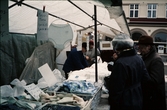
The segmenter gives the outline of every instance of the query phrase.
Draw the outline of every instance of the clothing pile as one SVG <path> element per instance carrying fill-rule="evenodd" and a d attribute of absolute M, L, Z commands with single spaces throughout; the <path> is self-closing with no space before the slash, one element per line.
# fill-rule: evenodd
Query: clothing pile
<path fill-rule="evenodd" d="M 64 81 L 63 85 L 60 89 L 59 91 L 61 91 L 69 93 L 83 94 L 87 94 L 91 95 L 95 94 L 98 88 L 94 86 L 94 84 L 90 82 L 83 80 L 77 80 L 79 81 L 75 80 L 67 80 L 65 81 Z"/>
<path fill-rule="evenodd" d="M 0 106 L 1 110 L 5 109 L 7 110 L 13 108 L 19 108 L 17 107 L 21 108 L 17 110 L 23 110 L 21 109 L 28 110 L 39 110 L 45 108 L 49 105 L 56 106 L 71 106 L 80 108 L 84 108 L 88 102 L 90 100 L 83 100 L 83 98 L 72 93 L 56 93 L 55 91 L 49 92 L 46 90 L 41 90 L 42 89 L 37 90 L 37 85 L 33 84 L 29 84 L 31 85 L 27 85 L 27 87 L 33 86 L 36 91 L 25 91 L 24 94 L 16 96 L 12 95 L 14 94 L 11 86 L 10 88 L 11 92 L 7 93 L 3 93 L 0 98 L 1 101 Z M 3 89 L 7 87 L 3 86 L 0 88 Z M 40 90 L 40 92 L 41 93 L 38 93 L 36 92 Z M 35 92 L 37 93 L 32 93 Z"/>

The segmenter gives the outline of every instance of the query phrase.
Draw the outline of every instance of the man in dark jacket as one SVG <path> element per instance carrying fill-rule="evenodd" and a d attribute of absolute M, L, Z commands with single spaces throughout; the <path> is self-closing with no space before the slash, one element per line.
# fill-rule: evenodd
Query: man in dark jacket
<path fill-rule="evenodd" d="M 86 43 L 82 43 L 82 51 L 77 51 L 77 48 L 76 47 L 72 48 L 63 66 L 63 69 L 65 73 L 65 78 L 68 79 L 68 73 L 71 71 L 83 69 L 89 66 L 88 65 L 88 64 L 83 54 L 86 50 Z"/>
<path fill-rule="evenodd" d="M 153 37 L 144 35 L 139 38 L 138 46 L 139 44 L 139 52 L 140 52 L 142 57 L 144 61 L 148 72 L 151 78 L 150 82 L 146 84 L 143 84 L 144 108 L 144 110 L 166 110 L 165 87 L 164 70 L 164 65 L 161 58 L 157 52 L 157 51 L 154 45 L 153 44 Z"/>
<path fill-rule="evenodd" d="M 112 42 L 112 44 L 117 53 L 118 56 L 114 63 L 112 70 L 111 76 L 110 77 L 109 94 L 109 98 L 110 110 L 142 110 L 143 102 L 142 92 L 141 83 L 142 81 L 143 83 L 148 80 L 149 80 L 149 76 L 148 74 L 144 63 L 140 56 L 137 55 L 136 51 L 133 47 L 134 43 L 133 41 L 128 35 L 124 34 L 116 35 Z"/>

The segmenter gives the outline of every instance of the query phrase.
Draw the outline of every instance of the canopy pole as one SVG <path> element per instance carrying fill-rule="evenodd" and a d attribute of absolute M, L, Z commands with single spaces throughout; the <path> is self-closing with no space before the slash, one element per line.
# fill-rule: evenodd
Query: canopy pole
<path fill-rule="evenodd" d="M 16 3 L 8 7 L 8 9 L 9 9 L 16 5 L 21 6 L 21 3 L 25 0 L 15 1 L 17 0 L 12 0 L 10 1 L 16 2 Z"/>
<path fill-rule="evenodd" d="M 95 81 L 98 82 L 98 75 L 97 62 L 97 18 L 96 5 L 94 5 L 94 27 L 95 25 L 94 31 L 95 41 L 94 39 L 95 45 Z"/>

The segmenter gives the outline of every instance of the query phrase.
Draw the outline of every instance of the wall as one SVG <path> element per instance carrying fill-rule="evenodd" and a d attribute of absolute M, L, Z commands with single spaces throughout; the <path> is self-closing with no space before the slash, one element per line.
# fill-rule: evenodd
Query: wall
<path fill-rule="evenodd" d="M 136 4 L 134 3 L 139 4 L 140 4 L 139 9 L 139 17 L 147 17 L 147 3 L 157 3 L 158 4 L 157 9 L 157 17 L 160 18 L 164 18 L 166 13 L 165 12 L 166 6 L 165 8 L 167 1 L 165 0 L 157 0 L 159 1 L 153 0 L 123 0 L 123 8 L 125 12 L 127 18 L 128 16 L 129 18 L 129 5 L 132 4 Z M 162 11 L 163 10 L 165 11 Z"/>

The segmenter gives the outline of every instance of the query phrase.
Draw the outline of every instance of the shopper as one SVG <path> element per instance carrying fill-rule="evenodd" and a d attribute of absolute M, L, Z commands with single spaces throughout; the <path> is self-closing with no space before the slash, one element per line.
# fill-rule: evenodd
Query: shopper
<path fill-rule="evenodd" d="M 93 36 L 92 32 L 88 32 L 89 41 L 90 40 L 94 40 L 94 36 Z"/>
<path fill-rule="evenodd" d="M 94 63 L 95 63 L 95 59 L 98 55 L 99 57 L 100 55 L 100 50 L 97 48 L 97 56 L 95 54 L 95 51 L 96 49 L 95 49 L 93 40 L 90 40 L 89 43 L 89 49 L 86 53 L 86 58 L 88 62 L 89 67 L 90 66 Z"/>
<path fill-rule="evenodd" d="M 117 56 L 113 66 L 111 76 L 110 74 L 109 89 L 109 98 L 110 110 L 142 110 L 142 103 L 143 105 L 142 97 L 142 93 L 141 82 L 145 82 L 150 79 L 146 69 L 145 65 L 143 61 L 139 55 L 137 55 L 136 51 L 133 47 L 134 43 L 132 39 L 129 38 L 131 37 L 125 34 L 120 34 L 116 36 L 115 37 L 112 42 L 113 47 L 115 50 L 117 54 Z"/>
<path fill-rule="evenodd" d="M 139 38 L 138 47 L 139 51 L 141 54 L 142 58 L 144 61 L 148 72 L 151 78 L 151 81 L 146 85 L 147 84 L 143 84 L 144 107 L 143 110 L 166 110 L 165 92 L 165 87 L 164 70 L 164 65 L 162 60 L 159 54 L 158 54 L 154 44 L 153 43 L 153 37 L 144 35 Z"/>
<path fill-rule="evenodd" d="M 113 66 L 115 61 L 118 57 L 117 53 L 113 53 L 112 58 L 112 60 L 108 63 L 107 67 L 109 71 L 112 71 Z"/>
<path fill-rule="evenodd" d="M 73 71 L 83 69 L 87 67 L 88 67 L 88 65 L 87 61 L 84 56 L 83 54 L 86 50 L 86 44 L 84 43 L 82 43 L 82 51 L 77 51 L 77 48 L 76 47 L 72 48 L 63 66 L 63 69 L 65 73 L 65 78 L 68 79 L 68 75 L 70 71 Z"/>

